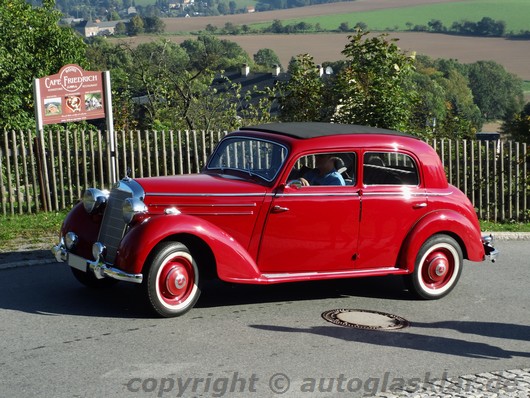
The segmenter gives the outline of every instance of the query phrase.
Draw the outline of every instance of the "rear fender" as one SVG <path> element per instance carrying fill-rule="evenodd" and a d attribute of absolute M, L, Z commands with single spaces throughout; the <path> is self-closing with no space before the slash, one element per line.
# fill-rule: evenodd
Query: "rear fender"
<path fill-rule="evenodd" d="M 417 254 L 425 241 L 435 234 L 446 234 L 455 238 L 460 245 L 465 259 L 472 261 L 483 261 L 485 257 L 484 248 L 481 239 L 481 233 L 474 223 L 466 217 L 455 211 L 451 210 L 441 210 L 427 214 L 417 222 L 409 233 L 402 246 L 398 262 L 398 267 L 406 269 L 413 273 Z"/>
<path fill-rule="evenodd" d="M 149 255 L 157 244 L 165 240 L 178 240 L 179 235 L 191 235 L 202 240 L 212 250 L 215 260 L 215 264 L 219 278 L 226 281 L 242 279 L 256 279 L 260 276 L 255 261 L 245 248 L 224 231 L 216 226 L 202 219 L 187 215 L 179 214 L 177 215 L 161 215 L 148 218 L 141 223 L 131 228 L 121 241 L 115 266 L 131 273 L 141 273 Z"/>

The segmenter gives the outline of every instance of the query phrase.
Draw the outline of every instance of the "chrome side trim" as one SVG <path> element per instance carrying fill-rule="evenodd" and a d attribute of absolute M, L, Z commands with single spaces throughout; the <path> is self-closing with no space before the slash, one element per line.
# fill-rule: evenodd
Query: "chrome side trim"
<path fill-rule="evenodd" d="M 146 196 L 177 197 L 237 197 L 265 197 L 266 193 L 261 192 L 249 193 L 241 194 L 243 193 L 188 193 L 184 192 L 174 193 L 154 192 L 150 192 L 145 195 Z"/>
<path fill-rule="evenodd" d="M 412 193 L 399 191 L 401 192 L 386 192 L 388 191 L 375 192 L 371 191 L 373 192 L 363 192 L 362 196 L 390 196 L 401 197 L 405 196 L 410 197 L 422 197 L 429 196 L 422 192 Z"/>
<path fill-rule="evenodd" d="M 187 212 L 183 214 L 195 216 L 242 216 L 253 215 L 254 213 L 253 211 L 249 211 L 243 212 L 245 211 L 237 212 L 196 212 L 190 211 L 192 212 Z"/>
<path fill-rule="evenodd" d="M 164 207 L 166 206 L 180 208 L 190 207 L 201 208 L 199 207 L 208 208 L 218 208 L 231 207 L 229 208 L 236 207 L 256 207 L 257 205 L 256 203 L 232 204 L 182 204 L 174 203 L 170 204 L 164 203 L 151 203 L 150 206 L 160 206 Z"/>
<path fill-rule="evenodd" d="M 427 192 L 426 195 L 427 196 L 433 197 L 448 196 L 453 194 L 453 192 L 451 191 L 449 192 L 437 193 L 431 192 Z"/>
<path fill-rule="evenodd" d="M 411 197 L 436 197 L 449 196 L 454 192 L 435 193 L 431 192 L 413 192 L 415 193 L 410 192 L 396 191 L 392 192 L 384 191 L 368 191 L 370 192 L 363 191 L 363 196 L 393 196 L 400 197 L 404 196 Z"/>
<path fill-rule="evenodd" d="M 322 192 L 318 193 L 286 193 L 276 194 L 275 197 L 329 197 L 333 196 L 334 197 L 343 197 L 347 196 L 358 197 L 361 195 L 357 192 L 347 192 L 343 193 L 335 192 L 333 193 Z"/>
<path fill-rule="evenodd" d="M 337 277 L 369 273 L 374 275 L 379 274 L 404 274 L 408 272 L 407 270 L 399 268 L 393 267 L 383 267 L 385 268 L 365 269 L 360 269 L 341 271 L 319 272 L 312 272 L 286 273 L 278 273 L 262 274 L 263 277 L 269 279 L 292 279 L 309 278 L 328 277 L 335 276 Z"/>

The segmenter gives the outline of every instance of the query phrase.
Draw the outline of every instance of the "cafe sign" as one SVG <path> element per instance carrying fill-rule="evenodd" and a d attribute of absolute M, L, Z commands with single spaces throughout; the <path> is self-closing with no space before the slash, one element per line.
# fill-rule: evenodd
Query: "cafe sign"
<path fill-rule="evenodd" d="M 104 84 L 105 74 L 101 72 L 85 71 L 79 65 L 70 64 L 62 67 L 58 74 L 35 79 L 35 96 L 37 124 L 40 125 L 73 122 L 91 119 L 100 119 L 106 117 L 106 110 Z"/>

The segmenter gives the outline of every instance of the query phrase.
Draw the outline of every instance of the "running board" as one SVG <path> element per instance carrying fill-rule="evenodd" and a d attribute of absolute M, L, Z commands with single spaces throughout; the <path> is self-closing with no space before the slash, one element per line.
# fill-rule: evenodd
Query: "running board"
<path fill-rule="evenodd" d="M 403 275 L 408 274 L 408 270 L 394 267 L 385 267 L 387 268 L 366 269 L 325 272 L 310 272 L 288 273 L 265 273 L 257 280 L 261 283 L 276 283 L 300 281 L 346 278 L 392 275 Z"/>

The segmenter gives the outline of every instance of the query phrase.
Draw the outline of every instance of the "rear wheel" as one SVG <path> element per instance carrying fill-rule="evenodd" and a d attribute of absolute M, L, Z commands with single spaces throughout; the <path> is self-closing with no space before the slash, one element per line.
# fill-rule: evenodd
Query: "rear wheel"
<path fill-rule="evenodd" d="M 164 317 L 174 317 L 182 315 L 188 311 L 194 306 L 200 295 L 198 266 L 187 247 L 181 243 L 177 242 L 163 242 L 156 247 L 148 262 L 144 276 L 144 286 L 147 298 L 150 305 L 155 312 Z"/>
<path fill-rule="evenodd" d="M 427 240 L 420 249 L 416 258 L 415 268 L 413 274 L 409 276 L 409 285 L 418 296 L 425 299 L 437 299 L 446 295 L 454 288 L 458 281 L 461 274 L 463 259 L 462 251 L 459 245 L 452 237 L 445 235 L 435 235 Z"/>

